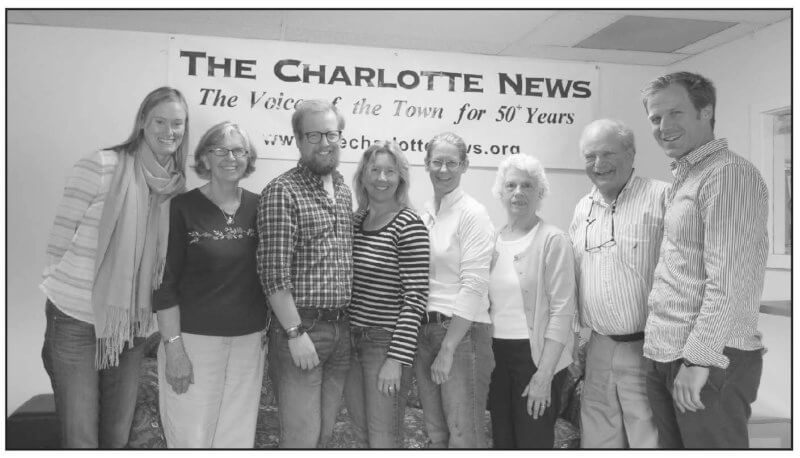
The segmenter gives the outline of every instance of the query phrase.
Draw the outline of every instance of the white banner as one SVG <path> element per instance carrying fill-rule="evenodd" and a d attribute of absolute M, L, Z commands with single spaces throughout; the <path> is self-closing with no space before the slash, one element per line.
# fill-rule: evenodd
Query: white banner
<path fill-rule="evenodd" d="M 347 120 L 342 139 L 342 161 L 357 162 L 365 149 L 375 140 L 396 140 L 413 165 L 423 163 L 425 142 L 440 132 L 451 131 L 461 135 L 468 144 L 470 164 L 493 167 L 506 155 L 523 153 L 537 156 L 547 168 L 584 168 L 576 149 L 581 129 L 596 116 L 598 93 L 598 71 L 594 65 L 577 63 L 435 52 L 194 36 L 173 36 L 169 42 L 169 83 L 183 92 L 189 104 L 193 146 L 205 130 L 223 120 L 235 121 L 248 130 L 261 158 L 298 159 L 290 122 L 295 106 L 304 99 L 324 99 L 335 103 Z"/>

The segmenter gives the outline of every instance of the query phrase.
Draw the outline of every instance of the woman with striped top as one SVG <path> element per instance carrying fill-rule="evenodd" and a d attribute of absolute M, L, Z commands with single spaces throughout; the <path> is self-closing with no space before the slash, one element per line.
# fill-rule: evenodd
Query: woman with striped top
<path fill-rule="evenodd" d="M 358 204 L 354 227 L 352 302 L 349 307 L 352 345 L 350 370 L 345 388 L 347 406 L 362 442 L 373 448 L 398 448 L 402 446 L 404 413 L 416 350 L 417 336 L 428 295 L 429 243 L 427 230 L 418 215 L 408 207 L 409 168 L 406 158 L 395 142 L 375 142 L 364 154 L 357 168 L 353 186 Z"/>
<path fill-rule="evenodd" d="M 132 133 L 123 144 L 89 154 L 78 161 L 67 181 L 47 245 L 47 262 L 41 287 L 47 296 L 46 309 L 47 323 L 42 358 L 53 387 L 63 446 L 67 448 L 121 448 L 127 444 L 135 407 L 143 343 L 153 319 L 151 300 L 153 290 L 159 286 L 165 263 L 171 198 L 185 190 L 185 164 L 189 131 L 186 101 L 180 91 L 162 86 L 147 95 L 139 108 Z"/>

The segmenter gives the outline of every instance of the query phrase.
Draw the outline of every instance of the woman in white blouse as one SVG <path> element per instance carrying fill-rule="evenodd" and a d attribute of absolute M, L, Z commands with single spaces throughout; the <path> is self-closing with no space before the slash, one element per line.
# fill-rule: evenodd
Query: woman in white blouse
<path fill-rule="evenodd" d="M 536 214 L 549 187 L 541 162 L 525 154 L 509 157 L 500 164 L 492 192 L 502 202 L 507 214 L 507 222 L 497 234 L 489 287 L 490 313 L 493 324 L 493 350 L 496 366 L 491 377 L 489 400 L 494 448 L 552 449 L 554 442 L 554 426 L 560 409 L 558 392 L 566 377 L 566 367 L 570 364 L 573 345 L 572 324 L 576 309 L 576 290 L 574 260 L 570 241 L 566 233 L 544 221 Z"/>
<path fill-rule="evenodd" d="M 421 215 L 430 235 L 430 275 L 428 304 L 419 333 L 417 353 L 414 366 L 426 427 L 432 448 L 485 448 L 485 411 L 490 376 L 494 363 L 491 350 L 491 329 L 487 296 L 493 241 L 493 227 L 485 208 L 461 189 L 459 181 L 468 168 L 467 149 L 463 138 L 451 133 L 444 133 L 434 137 L 426 146 L 426 166 L 435 194 Z"/>

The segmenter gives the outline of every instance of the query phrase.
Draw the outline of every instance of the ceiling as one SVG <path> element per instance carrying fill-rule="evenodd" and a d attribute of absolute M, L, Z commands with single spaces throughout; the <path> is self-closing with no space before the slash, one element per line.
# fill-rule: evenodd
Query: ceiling
<path fill-rule="evenodd" d="M 448 10 L 115 10 L 47 10 L 17 9 L 7 11 L 7 23 L 126 30 L 197 35 L 411 49 L 578 61 L 666 66 L 742 37 L 768 25 L 791 17 L 790 9 L 774 10 Z"/>

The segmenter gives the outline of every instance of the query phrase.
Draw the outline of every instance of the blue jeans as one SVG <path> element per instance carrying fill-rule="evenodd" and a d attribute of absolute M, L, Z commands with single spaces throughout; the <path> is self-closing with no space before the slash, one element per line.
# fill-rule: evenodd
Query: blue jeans
<path fill-rule="evenodd" d="M 447 330 L 449 320 L 442 323 L 432 322 L 422 325 L 419 332 L 418 347 L 414 367 L 425 424 L 431 444 L 431 448 L 486 448 L 485 416 L 491 373 L 495 364 L 491 346 L 491 324 L 474 322 L 455 349 L 449 380 L 440 385 L 435 384 L 431 378 L 430 369 L 439 351 Z"/>
<path fill-rule="evenodd" d="M 348 320 L 344 319 L 337 321 L 323 321 L 303 318 L 302 323 L 308 330 L 308 334 L 314 344 L 320 361 L 319 365 L 310 370 L 303 370 L 295 365 L 291 356 L 288 345 L 288 338 L 277 319 L 272 319 L 268 354 L 269 364 L 268 372 L 276 391 L 281 429 L 280 448 L 304 448 L 325 447 L 331 438 L 337 415 L 340 408 L 350 360 L 350 333 Z"/>
<path fill-rule="evenodd" d="M 725 369 L 714 367 L 710 368 L 707 382 L 700 392 L 701 401 L 706 409 L 681 413 L 675 405 L 671 394 L 675 378 L 681 366 L 681 360 L 664 363 L 648 360 L 647 373 L 647 391 L 659 435 L 659 445 L 663 448 L 677 449 L 684 448 L 728 448 L 745 449 L 749 447 L 749 438 L 747 424 L 751 411 L 750 404 L 755 401 L 762 371 L 762 350 L 745 351 L 726 347 L 722 353 L 729 358 L 729 366 Z"/>
<path fill-rule="evenodd" d="M 67 448 L 122 448 L 127 445 L 133 418 L 138 390 L 140 365 L 143 357 L 143 339 L 137 338 L 133 349 L 127 348 L 120 354 L 118 366 L 100 370 L 95 369 L 96 341 L 94 326 L 66 315 L 48 300 L 46 304 L 46 329 L 42 355 L 44 366 L 51 380 L 56 404 L 56 411 L 60 424 L 62 447 Z"/>
<path fill-rule="evenodd" d="M 368 444 L 370 448 L 403 448 L 404 415 L 412 374 L 411 367 L 402 366 L 400 389 L 390 397 L 378 390 L 378 376 L 381 368 L 385 361 L 393 333 L 380 328 L 355 326 L 350 329 L 352 342 L 349 374 L 345 388 L 345 396 L 347 407 L 355 426 L 355 431 L 362 444 Z"/>

